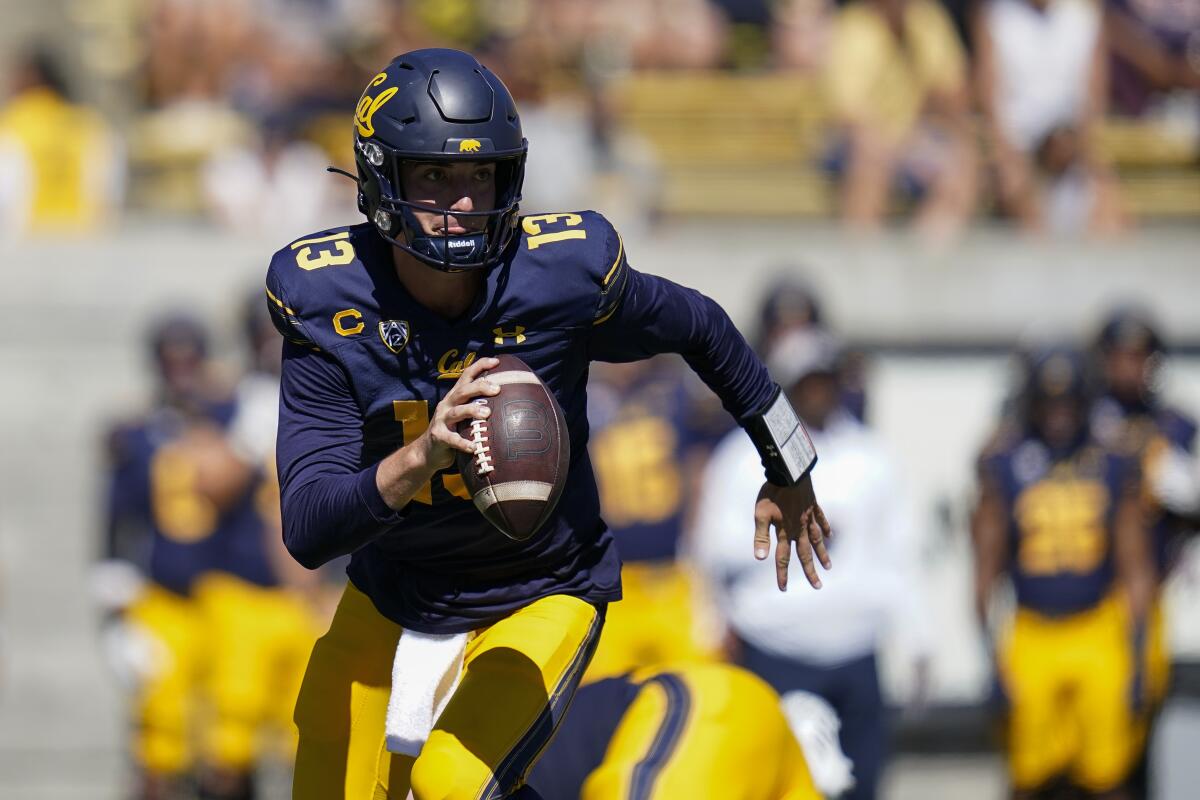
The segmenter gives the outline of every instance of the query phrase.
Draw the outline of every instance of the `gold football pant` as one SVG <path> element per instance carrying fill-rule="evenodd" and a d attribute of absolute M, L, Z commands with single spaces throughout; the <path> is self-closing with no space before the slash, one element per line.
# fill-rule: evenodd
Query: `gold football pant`
<path fill-rule="evenodd" d="M 705 606 L 698 598 L 697 582 L 687 568 L 678 562 L 662 563 L 633 562 L 622 566 L 623 600 L 609 605 L 603 632 L 594 658 L 585 676 L 585 683 L 653 666 L 717 660 L 716 636 L 711 636 L 706 642 L 698 609 Z"/>
<path fill-rule="evenodd" d="M 649 670 L 634 676 L 644 683 L 611 738 L 603 763 L 589 775 L 579 800 L 819 800 L 803 754 L 781 710 L 779 697 L 767 684 L 746 670 L 727 665 L 688 665 L 675 670 Z"/>
<path fill-rule="evenodd" d="M 1133 658 L 1128 614 L 1122 599 L 1114 594 L 1092 609 L 1061 618 L 1046 617 L 1028 609 L 1018 608 L 1009 639 L 1002 648 L 1000 661 L 1001 677 L 1010 702 L 1008 746 L 1012 782 L 1018 790 L 1032 790 L 1063 774 L 1087 791 L 1102 792 L 1116 788 L 1125 778 L 1139 749 L 1141 732 L 1132 705 Z"/>
<path fill-rule="evenodd" d="M 519 783 L 550 739 L 572 697 L 598 639 L 603 617 L 595 607 L 577 598 L 561 595 L 548 596 L 469 636 L 460 684 L 437 722 L 417 760 L 386 751 L 385 722 L 393 662 L 401 628 L 380 614 L 364 594 L 349 584 L 328 633 L 316 643 L 294 713 L 300 736 L 293 786 L 295 800 L 404 800 L 411 788 L 416 800 L 501 799 Z"/>
<path fill-rule="evenodd" d="M 146 634 L 153 645 L 152 671 L 138 688 L 134 701 L 136 728 L 133 747 L 136 763 L 147 772 L 160 775 L 178 775 L 192 768 L 194 761 L 193 738 L 196 724 L 197 696 L 202 673 L 202 658 L 205 652 L 200 614 L 194 601 L 151 584 L 126 612 L 126 621 Z"/>
<path fill-rule="evenodd" d="M 291 718 L 305 667 L 318 635 L 316 615 L 298 594 L 282 588 L 264 588 L 223 573 L 210 573 L 199 580 L 195 593 L 204 617 L 210 661 L 205 686 L 212 719 L 202 738 L 202 749 L 209 764 L 238 773 L 252 769 L 259 756 L 264 732 L 274 733 L 280 752 L 290 760 L 295 747 L 296 732 Z"/>

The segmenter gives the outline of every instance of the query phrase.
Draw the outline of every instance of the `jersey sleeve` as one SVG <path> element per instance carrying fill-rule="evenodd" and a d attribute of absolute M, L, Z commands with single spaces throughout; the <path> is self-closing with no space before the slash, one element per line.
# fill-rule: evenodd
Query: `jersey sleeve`
<path fill-rule="evenodd" d="M 317 349 L 317 345 L 307 331 L 300 314 L 296 311 L 291 289 L 285 279 L 286 270 L 292 257 L 291 252 L 285 249 L 276 253 L 267 272 L 266 283 L 266 300 L 272 321 L 276 329 L 288 342 L 312 349 Z"/>
<path fill-rule="evenodd" d="M 727 411 L 740 421 L 764 411 L 777 391 L 766 369 L 722 308 L 712 298 L 663 278 L 638 271 L 629 265 L 622 240 L 609 224 L 606 257 L 596 272 L 597 294 L 596 311 L 588 348 L 592 360 L 619 362 L 639 360 L 661 353 L 678 353 L 721 400 Z"/>
<path fill-rule="evenodd" d="M 405 517 L 385 504 L 375 483 L 378 464 L 362 465 L 363 439 L 363 419 L 343 368 L 331 357 L 288 340 L 284 345 L 280 398 L 279 430 L 276 445 L 285 543 L 293 558 L 312 570 L 333 559 L 351 553 L 386 532 Z"/>

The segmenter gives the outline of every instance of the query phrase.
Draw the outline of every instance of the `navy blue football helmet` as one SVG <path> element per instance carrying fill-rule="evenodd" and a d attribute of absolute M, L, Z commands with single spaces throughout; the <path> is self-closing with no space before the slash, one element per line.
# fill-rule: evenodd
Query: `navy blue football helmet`
<path fill-rule="evenodd" d="M 451 271 L 486 268 L 497 262 L 515 234 L 527 150 L 514 100 L 502 81 L 468 53 L 450 49 L 425 49 L 399 55 L 369 83 L 357 106 L 354 119 L 359 208 L 385 239 L 431 267 Z M 482 161 L 496 164 L 496 204 L 493 210 L 461 212 L 414 203 L 405 198 L 400 180 L 402 163 L 406 161 L 433 162 Z M 445 216 L 485 218 L 483 230 L 462 235 L 427 236 L 414 215 L 414 209 L 439 212 Z"/>

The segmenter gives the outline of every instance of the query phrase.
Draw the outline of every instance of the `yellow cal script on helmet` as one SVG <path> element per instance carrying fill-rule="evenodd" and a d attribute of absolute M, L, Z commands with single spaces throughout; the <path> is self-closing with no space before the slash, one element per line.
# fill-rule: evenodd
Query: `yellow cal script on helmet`
<path fill-rule="evenodd" d="M 384 90 L 373 98 L 365 92 L 358 104 L 355 114 L 355 122 L 360 136 L 369 137 L 374 135 L 373 116 L 380 108 L 398 92 L 398 87 L 393 86 Z M 367 90 L 379 85 L 387 79 L 386 73 L 379 73 L 370 83 Z"/>

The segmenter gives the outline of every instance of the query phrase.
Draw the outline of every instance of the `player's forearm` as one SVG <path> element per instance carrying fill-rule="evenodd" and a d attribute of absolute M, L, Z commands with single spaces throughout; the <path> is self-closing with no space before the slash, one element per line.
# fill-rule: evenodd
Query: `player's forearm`
<path fill-rule="evenodd" d="M 384 502 L 391 508 L 397 510 L 401 509 L 409 503 L 418 490 L 430 481 L 438 468 L 429 461 L 429 449 L 427 437 L 423 435 L 408 445 L 402 447 L 383 460 L 379 465 L 376 475 L 376 486 Z"/>
<path fill-rule="evenodd" d="M 357 473 L 318 476 L 308 482 L 285 487 L 281 496 L 285 545 L 294 559 L 308 569 L 315 569 L 334 559 L 351 553 L 383 534 L 402 519 L 402 515 L 388 506 L 376 487 L 377 464 Z"/>

